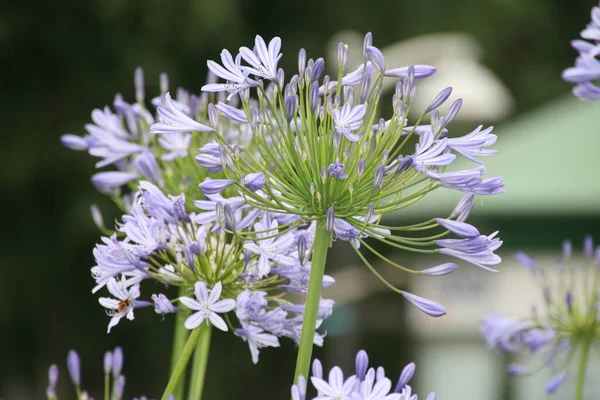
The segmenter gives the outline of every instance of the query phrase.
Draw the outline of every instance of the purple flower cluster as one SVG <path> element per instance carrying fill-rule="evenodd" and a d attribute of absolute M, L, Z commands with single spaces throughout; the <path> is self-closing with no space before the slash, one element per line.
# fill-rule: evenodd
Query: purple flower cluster
<path fill-rule="evenodd" d="M 234 180 L 224 178 L 222 170 L 231 167 L 233 158 L 242 151 L 254 151 L 250 123 L 235 113 L 237 96 L 227 105 L 224 96 L 217 94 L 218 106 L 208 104 L 208 93 L 198 96 L 178 89 L 177 100 L 170 97 L 166 75 L 161 75 L 161 95 L 151 101 L 157 112 L 155 117 L 144 107 L 143 75 L 139 69 L 135 75 L 137 104 L 128 104 L 117 94 L 113 109 L 95 110 L 92 114 L 93 123 L 86 126 L 87 136 L 64 135 L 62 141 L 69 148 L 88 151 L 91 155 L 102 159 L 96 166 L 102 168 L 111 165 L 117 169 L 96 173 L 91 179 L 102 192 L 110 194 L 125 214 L 113 230 L 107 228 L 97 207 L 92 207 L 94 219 L 105 235 L 93 251 L 96 264 L 91 270 L 95 282 L 94 293 L 106 289 L 111 295 L 98 298 L 110 318 L 108 332 L 124 318 L 132 320 L 136 309 L 151 306 L 161 316 L 187 310 L 193 310 L 185 322 L 186 329 L 194 329 L 204 323 L 224 331 L 231 330 L 248 344 L 254 363 L 258 361 L 259 349 L 266 346 L 277 347 L 282 336 L 299 342 L 304 306 L 287 299 L 287 294 L 306 294 L 311 264 L 309 260 L 314 234 L 314 224 L 286 214 L 266 212 L 253 207 L 251 199 L 241 196 L 233 186 Z M 253 57 L 246 48 L 243 59 L 253 66 L 246 72 L 270 77 L 277 63 L 278 43 L 273 41 L 259 58 Z M 240 178 L 241 185 L 257 196 L 268 196 L 262 190 L 267 182 L 263 173 L 253 173 Z M 141 298 L 141 287 L 145 281 L 155 281 L 166 285 L 163 293 L 152 293 L 149 298 Z M 331 315 L 334 301 L 322 299 L 319 323 Z M 217 131 L 233 143 L 231 147 L 225 147 L 214 141 L 210 133 Z M 230 313 L 238 317 L 237 328 L 225 314 Z M 316 332 L 314 342 L 321 345 L 324 337 Z M 333 279 L 327 276 L 322 286 L 333 285 Z M 229 115 L 233 120 L 220 120 L 219 114 Z M 216 66 L 213 72 L 222 77 L 224 72 Z M 169 294 L 171 286 L 179 291 Z M 201 132 L 192 138 L 191 132 Z"/>
<path fill-rule="evenodd" d="M 366 352 L 362 350 L 356 354 L 356 367 L 355 374 L 344 379 L 343 371 L 337 366 L 332 368 L 327 377 L 324 376 L 322 364 L 318 359 L 314 360 L 312 367 L 312 376 L 310 380 L 318 395 L 311 397 L 307 394 L 307 380 L 303 377 L 299 378 L 297 384 L 292 386 L 291 393 L 293 400 L 305 400 L 309 399 L 316 400 L 418 400 L 417 394 L 413 394 L 412 389 L 408 384 L 415 372 L 415 363 L 408 364 L 402 371 L 395 386 L 390 379 L 386 377 L 383 367 L 369 367 L 369 360 Z M 435 393 L 430 393 L 426 400 L 436 400 Z"/>
<path fill-rule="evenodd" d="M 578 52 L 578 56 L 575 61 L 575 65 L 563 71 L 562 77 L 565 81 L 577 84 L 573 89 L 573 94 L 583 100 L 600 100 L 600 84 L 599 86 L 600 75 L 600 6 L 594 6 L 591 11 L 591 21 L 580 34 L 583 40 L 575 40 L 571 42 L 572 47 Z"/>
<path fill-rule="evenodd" d="M 534 308 L 533 314 L 526 318 L 491 315 L 483 319 L 481 331 L 490 348 L 511 353 L 527 353 L 534 359 L 531 367 L 518 364 L 510 364 L 507 371 L 514 375 L 532 374 L 543 368 L 549 369 L 553 373 L 546 386 L 547 392 L 552 393 L 558 390 L 576 356 L 587 359 L 587 352 L 597 345 L 598 335 L 600 331 L 598 298 L 600 294 L 597 277 L 600 264 L 600 246 L 594 250 L 591 237 L 586 237 L 584 244 L 584 257 L 582 263 L 572 261 L 572 247 L 570 242 L 565 241 L 561 261 L 552 270 L 546 269 L 539 265 L 535 259 L 521 252 L 515 255 L 516 260 L 527 269 L 542 283 L 543 313 Z"/>
<path fill-rule="evenodd" d="M 104 354 L 103 365 L 105 388 L 108 392 L 99 398 L 110 398 L 114 400 L 122 400 L 125 387 L 125 377 L 122 373 L 124 358 L 122 348 L 116 347 L 113 351 L 109 351 Z M 94 399 L 87 391 L 82 390 L 81 377 L 81 362 L 78 353 L 74 350 L 69 350 L 67 358 L 67 369 L 73 385 L 76 389 L 78 399 L 83 400 L 92 400 Z M 49 367 L 48 376 L 49 384 L 46 393 L 48 400 L 58 400 L 56 389 L 59 377 L 59 370 L 58 365 L 54 364 Z M 144 395 L 138 399 L 147 399 Z M 172 395 L 167 399 L 174 400 Z"/>
<path fill-rule="evenodd" d="M 324 59 L 308 59 L 303 49 L 298 54 L 298 71 L 286 83 L 284 70 L 278 67 L 282 40 L 276 36 L 268 43 L 257 35 L 254 48 L 241 47 L 236 55 L 223 49 L 220 62 L 208 61 L 209 70 L 225 83 L 208 83 L 201 90 L 227 95 L 228 104 L 222 101 L 209 105 L 214 117 L 210 119 L 215 141 L 199 149 L 198 161 L 209 173 L 221 173 L 219 178 L 208 177 L 199 187 L 208 199 L 195 202 L 207 212 L 201 214 L 202 222 L 214 221 L 220 212 L 216 204 L 221 201 L 225 229 L 231 233 L 249 227 L 249 217 L 241 217 L 244 206 L 254 209 L 247 214 L 253 216 L 266 212 L 274 214 L 273 226 L 260 221 L 261 227 L 254 227 L 256 242 L 244 244 L 246 250 L 259 256 L 258 271 L 263 277 L 268 273 L 273 262 L 291 268 L 291 263 L 284 253 L 270 251 L 292 241 L 293 232 L 280 229 L 291 221 L 325 221 L 326 230 L 333 240 L 347 241 L 358 252 L 360 247 L 377 254 L 364 240 L 370 237 L 401 249 L 422 251 L 425 245 L 432 246 L 424 252 L 440 253 L 461 259 L 492 272 L 501 259 L 495 252 L 503 242 L 495 234 L 483 235 L 473 228 L 465 233 L 451 228 L 464 223 L 470 213 L 475 195 L 492 195 L 504 192 L 504 181 L 498 177 L 484 178 L 485 169 L 480 157 L 496 154 L 490 148 L 497 140 L 491 129 L 480 126 L 468 134 L 458 137 L 448 137 L 448 127 L 460 110 L 462 99 L 455 100 L 445 116 L 440 115 L 438 108 L 449 99 L 453 88 L 445 88 L 434 98 L 418 120 L 428 118 L 431 124 L 410 126 L 407 115 L 415 95 L 417 81 L 435 74 L 435 68 L 425 65 L 389 69 L 380 50 L 373 46 L 371 33 L 365 38 L 362 64 L 352 72 L 345 71 L 349 47 L 340 42 L 338 49 L 339 82 L 324 74 Z M 379 224 L 384 215 L 407 207 L 437 188 L 446 188 L 464 192 L 465 196 L 450 217 L 418 227 L 384 227 Z M 385 76 L 399 79 L 392 102 L 393 116 L 388 120 L 376 118 L 376 106 L 380 104 L 381 82 Z M 173 127 L 181 127 L 180 133 L 195 130 L 185 115 L 160 113 L 163 122 L 152 126 L 152 132 L 162 134 L 174 133 Z M 423 311 L 435 317 L 446 314 L 440 304 L 397 290 Z M 460 155 L 477 164 L 473 169 L 446 172 L 447 167 Z M 238 138 L 222 127 L 232 125 L 251 134 L 251 146 L 241 145 Z M 446 228 L 446 234 L 418 237 L 402 237 L 397 234 L 418 235 L 425 229 Z M 435 275 L 452 272 L 456 265 L 449 268 L 420 271 L 399 267 L 407 272 Z M 414 152 L 401 153 L 408 136 L 419 136 Z M 236 200 L 219 198 L 220 192 L 234 187 L 240 192 Z M 461 239 L 440 239 L 450 232 L 458 235 Z M 250 98 L 255 90 L 257 99 Z"/>

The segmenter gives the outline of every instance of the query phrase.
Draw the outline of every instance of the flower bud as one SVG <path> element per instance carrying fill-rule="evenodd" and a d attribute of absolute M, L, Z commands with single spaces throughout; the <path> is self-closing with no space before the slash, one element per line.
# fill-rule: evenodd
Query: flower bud
<path fill-rule="evenodd" d="M 244 177 L 243 182 L 243 186 L 254 192 L 263 188 L 266 183 L 265 175 L 262 173 L 251 173 Z"/>
<path fill-rule="evenodd" d="M 160 86 L 161 97 L 165 95 L 169 90 L 169 79 L 168 74 L 163 72 L 164 73 L 161 73 L 159 78 Z"/>
<path fill-rule="evenodd" d="M 439 276 L 446 275 L 454 271 L 457 267 L 457 265 L 452 263 L 446 263 L 434 267 L 419 271 L 420 275 Z"/>
<path fill-rule="evenodd" d="M 80 386 L 81 380 L 80 382 L 81 366 L 80 359 L 78 354 L 75 350 L 71 350 L 68 352 L 67 363 L 67 367 L 72 381 L 75 386 L 78 387 Z"/>
<path fill-rule="evenodd" d="M 123 351 L 121 347 L 117 346 L 113 351 L 113 358 L 112 373 L 113 379 L 117 379 L 117 378 L 121 373 L 123 366 L 124 359 L 123 355 Z"/>
<path fill-rule="evenodd" d="M 301 265 L 304 265 L 306 261 L 306 252 L 307 248 L 306 237 L 303 235 L 299 235 L 297 243 L 298 257 Z"/>
<path fill-rule="evenodd" d="M 114 400 L 121 400 L 123 396 L 125 385 L 125 377 L 121 374 L 117 379 L 114 384 L 113 390 L 114 396 Z"/>
<path fill-rule="evenodd" d="M 106 229 L 104 223 L 102 214 L 99 208 L 96 204 L 91 204 L 90 209 L 93 221 L 96 226 L 99 230 L 104 230 Z"/>
<path fill-rule="evenodd" d="M 49 386 L 53 388 L 55 387 L 58 381 L 59 373 L 59 369 L 57 365 L 56 364 L 52 364 L 49 369 L 48 372 L 48 376 Z"/>
<path fill-rule="evenodd" d="M 145 95 L 144 86 L 144 75 L 143 70 L 141 67 L 137 67 L 134 73 L 134 82 L 136 101 L 141 104 L 144 100 Z"/>
<path fill-rule="evenodd" d="M 372 34 L 373 33 L 369 32 L 365 35 L 363 43 L 363 59 L 366 61 L 368 59 L 367 48 L 371 46 L 372 44 Z"/>
<path fill-rule="evenodd" d="M 234 213 L 230 205 L 228 204 L 224 204 L 223 209 L 224 221 L 225 219 L 226 226 L 228 230 L 235 231 L 236 229 L 236 221 Z"/>
<path fill-rule="evenodd" d="M 337 53 L 337 57 L 338 65 L 339 69 L 343 71 L 346 66 L 348 57 L 348 45 L 341 42 L 338 45 Z"/>
<path fill-rule="evenodd" d="M 400 393 L 407 383 L 411 380 L 414 375 L 416 367 L 415 363 L 410 363 L 404 367 L 401 373 L 393 392 L 396 393 Z"/>
<path fill-rule="evenodd" d="M 211 127 L 218 131 L 219 127 L 218 111 L 216 107 L 211 103 L 212 104 L 209 104 L 207 108 L 208 110 L 208 115 Z"/>
<path fill-rule="evenodd" d="M 309 106 L 310 110 L 313 115 L 316 115 L 319 109 L 320 105 L 319 87 L 318 82 L 314 81 L 316 82 L 312 82 L 309 97 Z"/>
<path fill-rule="evenodd" d="M 312 74 L 311 81 L 317 81 L 320 77 L 324 70 L 324 59 L 322 58 L 318 58 L 315 62 L 312 70 Z"/>
<path fill-rule="evenodd" d="M 385 169 L 384 165 L 379 165 L 376 169 L 374 174 L 373 185 L 373 191 L 375 191 L 379 190 L 383 183 L 383 181 Z"/>
<path fill-rule="evenodd" d="M 446 122 L 444 126 L 442 127 L 445 127 L 455 118 L 459 111 L 462 105 L 462 99 L 460 98 L 456 100 L 455 100 L 450 107 L 448 113 L 445 117 Z"/>
<path fill-rule="evenodd" d="M 365 161 L 366 160 L 363 159 L 359 160 L 357 168 L 357 174 L 358 178 L 361 178 L 364 173 L 365 167 Z"/>
<path fill-rule="evenodd" d="M 368 368 L 368 363 L 369 361 L 367 353 L 363 350 L 361 350 L 357 353 L 355 361 L 356 376 L 361 383 L 365 378 L 366 372 Z"/>
<path fill-rule="evenodd" d="M 330 236 L 333 232 L 334 225 L 335 219 L 335 212 L 333 206 L 331 206 L 327 209 L 325 223 L 325 229 L 326 231 Z"/>
<path fill-rule="evenodd" d="M 382 74 L 384 74 L 386 69 L 385 62 L 382 52 L 377 48 L 373 46 L 366 46 L 366 52 L 367 56 L 370 60 L 375 68 Z"/>
<path fill-rule="evenodd" d="M 366 224 L 370 223 L 371 220 L 373 216 L 375 207 L 372 203 L 368 205 L 367 208 L 365 216 L 365 222 Z"/>
<path fill-rule="evenodd" d="M 447 87 L 438 93 L 438 94 L 427 107 L 424 112 L 424 113 L 428 113 L 438 108 L 439 107 L 448 99 L 452 92 L 452 87 Z"/>
<path fill-rule="evenodd" d="M 423 312 L 433 317 L 439 317 L 445 315 L 446 311 L 444 307 L 440 304 L 431 300 L 422 297 L 403 291 L 401 293 L 404 297 L 418 308 Z"/>
<path fill-rule="evenodd" d="M 299 77 L 303 77 L 306 66 L 306 53 L 305 49 L 301 48 L 299 52 L 298 57 L 298 75 Z"/>
<path fill-rule="evenodd" d="M 105 353 L 103 362 L 104 372 L 105 374 L 109 374 L 112 368 L 113 361 L 113 357 L 112 352 L 109 351 Z"/>

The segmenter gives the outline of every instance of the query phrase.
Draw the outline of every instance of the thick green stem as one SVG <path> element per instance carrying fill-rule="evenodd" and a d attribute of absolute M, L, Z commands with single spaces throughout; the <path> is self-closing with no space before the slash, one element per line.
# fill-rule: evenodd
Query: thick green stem
<path fill-rule="evenodd" d="M 109 400 L 111 394 L 110 387 L 110 371 L 109 373 L 105 373 L 104 386 L 104 398 L 105 400 Z"/>
<path fill-rule="evenodd" d="M 190 310 L 181 310 L 176 313 L 171 360 L 170 375 L 173 375 L 189 333 L 184 324 L 185 321 L 190 314 Z M 183 379 L 174 389 L 173 392 L 175 399 L 183 399 L 183 388 L 184 390 Z M 185 287 L 182 286 L 179 291 L 179 297 L 186 295 L 185 291 Z"/>
<path fill-rule="evenodd" d="M 294 383 L 297 382 L 298 377 L 303 376 L 308 379 L 308 376 L 312 353 L 314 334 L 316 326 L 318 308 L 320 300 L 325 266 L 327 254 L 330 242 L 330 238 L 325 229 L 325 221 L 320 219 L 317 223 L 312 252 L 311 270 L 308 288 L 306 298 L 306 303 L 300 341 L 294 378 Z"/>
<path fill-rule="evenodd" d="M 586 373 L 587 369 L 590 350 L 591 338 L 585 337 L 587 338 L 582 339 L 581 350 L 578 369 L 577 378 L 575 400 L 584 400 L 584 392 Z"/>
<path fill-rule="evenodd" d="M 193 352 L 197 342 L 200 333 L 201 327 L 200 327 L 193 330 L 191 334 L 190 334 L 178 360 L 173 372 L 161 399 L 162 400 L 167 400 L 168 396 L 175 393 L 175 389 L 184 373 L 187 366 L 189 360 Z M 178 400 L 182 398 L 175 398 Z"/>
<path fill-rule="evenodd" d="M 198 328 L 200 330 L 200 334 L 196 346 L 193 363 L 189 395 L 189 400 L 201 400 L 203 388 L 205 380 L 206 370 L 209 355 L 212 325 L 204 323 Z"/>

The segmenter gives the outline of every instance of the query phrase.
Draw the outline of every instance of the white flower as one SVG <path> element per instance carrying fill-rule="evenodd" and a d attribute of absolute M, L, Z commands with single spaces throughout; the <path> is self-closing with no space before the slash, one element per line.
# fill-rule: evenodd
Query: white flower
<path fill-rule="evenodd" d="M 187 307 L 198 312 L 187 318 L 184 325 L 188 329 L 195 329 L 207 319 L 217 328 L 223 331 L 228 331 L 226 323 L 217 313 L 223 313 L 228 312 L 234 309 L 236 304 L 235 299 L 229 299 L 219 300 L 222 290 L 222 285 L 219 281 L 210 291 L 204 282 L 198 281 L 195 285 L 194 293 L 197 300 L 187 297 L 180 297 L 179 300 Z"/>
<path fill-rule="evenodd" d="M 118 324 L 121 318 L 125 317 L 130 320 L 134 320 L 133 308 L 134 310 L 134 300 L 140 296 L 139 284 L 135 284 L 128 288 L 126 278 L 124 276 L 119 282 L 115 278 L 111 278 L 106 285 L 108 290 L 117 299 L 103 297 L 99 298 L 99 303 L 104 307 L 108 309 L 107 314 L 112 317 L 108 327 L 107 332 L 110 333 L 111 328 Z"/>
<path fill-rule="evenodd" d="M 329 374 L 329 382 L 314 376 L 311 379 L 314 387 L 319 391 L 319 396 L 315 399 L 322 400 L 350 400 L 355 385 L 356 377 L 353 375 L 344 381 L 342 370 L 338 367 L 333 367 Z"/>

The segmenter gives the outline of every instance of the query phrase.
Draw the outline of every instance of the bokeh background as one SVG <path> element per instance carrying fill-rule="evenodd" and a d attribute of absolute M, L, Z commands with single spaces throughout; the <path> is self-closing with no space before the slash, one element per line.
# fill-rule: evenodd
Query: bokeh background
<path fill-rule="evenodd" d="M 552 265 L 565 238 L 573 238 L 578 249 L 585 233 L 600 239 L 599 126 L 600 107 L 580 102 L 569 94 L 570 86 L 560 80 L 561 71 L 572 64 L 576 54 L 568 45 L 588 22 L 593 0 L 458 0 L 450 1 L 348 0 L 285 2 L 270 0 L 168 1 L 45 1 L 26 0 L 0 4 L 0 124 L 4 141 L 0 147 L 2 218 L 0 277 L 0 399 L 43 399 L 48 364 L 58 362 L 63 372 L 61 391 L 66 390 L 66 352 L 75 347 L 83 358 L 83 385 L 99 398 L 103 352 L 119 344 L 125 349 L 126 398 L 144 393 L 159 398 L 167 377 L 173 319 L 140 312 L 133 323 L 122 323 L 107 336 L 107 318 L 91 291 L 92 248 L 100 236 L 89 215 L 89 204 L 99 204 L 108 223 L 118 217 L 115 208 L 89 183 L 95 162 L 83 153 L 69 151 L 59 144 L 61 133 L 81 133 L 92 109 L 110 104 L 116 92 L 133 99 L 133 69 L 144 67 L 148 94 L 158 94 L 158 73 L 168 72 L 172 85 L 198 92 L 206 76 L 206 59 L 216 59 L 221 49 L 253 44 L 254 35 L 282 37 L 284 57 L 280 65 L 289 71 L 295 68 L 297 51 L 303 46 L 311 57 L 328 56 L 340 38 L 353 45 L 369 30 L 391 64 L 429 63 L 439 68 L 438 77 L 422 89 L 431 97 L 448 82 L 456 86 L 455 95 L 466 99 L 463 115 L 450 130 L 466 133 L 480 124 L 496 125 L 498 155 L 486 162 L 489 172 L 506 178 L 507 194 L 478 202 L 471 219 L 483 232 L 500 231 L 505 244 L 500 253 L 506 261 L 499 277 L 465 264 L 452 276 L 407 282 L 384 271 L 395 283 L 445 303 L 450 315 L 436 320 L 412 312 L 395 294 L 386 292 L 339 243 L 329 258 L 328 269 L 338 280 L 328 296 L 337 300 L 336 311 L 326 327 L 329 333 L 325 347 L 316 352 L 328 368 L 336 364 L 351 368 L 356 350 L 367 349 L 373 361 L 393 374 L 409 361 L 418 361 L 415 384 L 421 394 L 436 389 L 440 399 L 541 399 L 546 375 L 530 379 L 508 379 L 503 372 L 507 358 L 488 352 L 478 333 L 478 319 L 491 312 L 527 313 L 537 290 L 529 276 L 515 266 L 510 255 L 519 248 L 534 253 Z M 263 350 L 259 366 L 252 366 L 246 345 L 231 335 L 217 334 L 211 355 L 205 398 L 281 399 L 288 396 L 295 358 L 295 348 L 287 340 L 283 348 Z M 449 212 L 456 197 L 444 195 L 425 203 L 409 215 L 393 216 L 402 220 Z M 437 260 L 390 254 L 409 262 L 432 266 Z M 599 399 L 600 388 L 590 382 L 589 399 Z"/>

